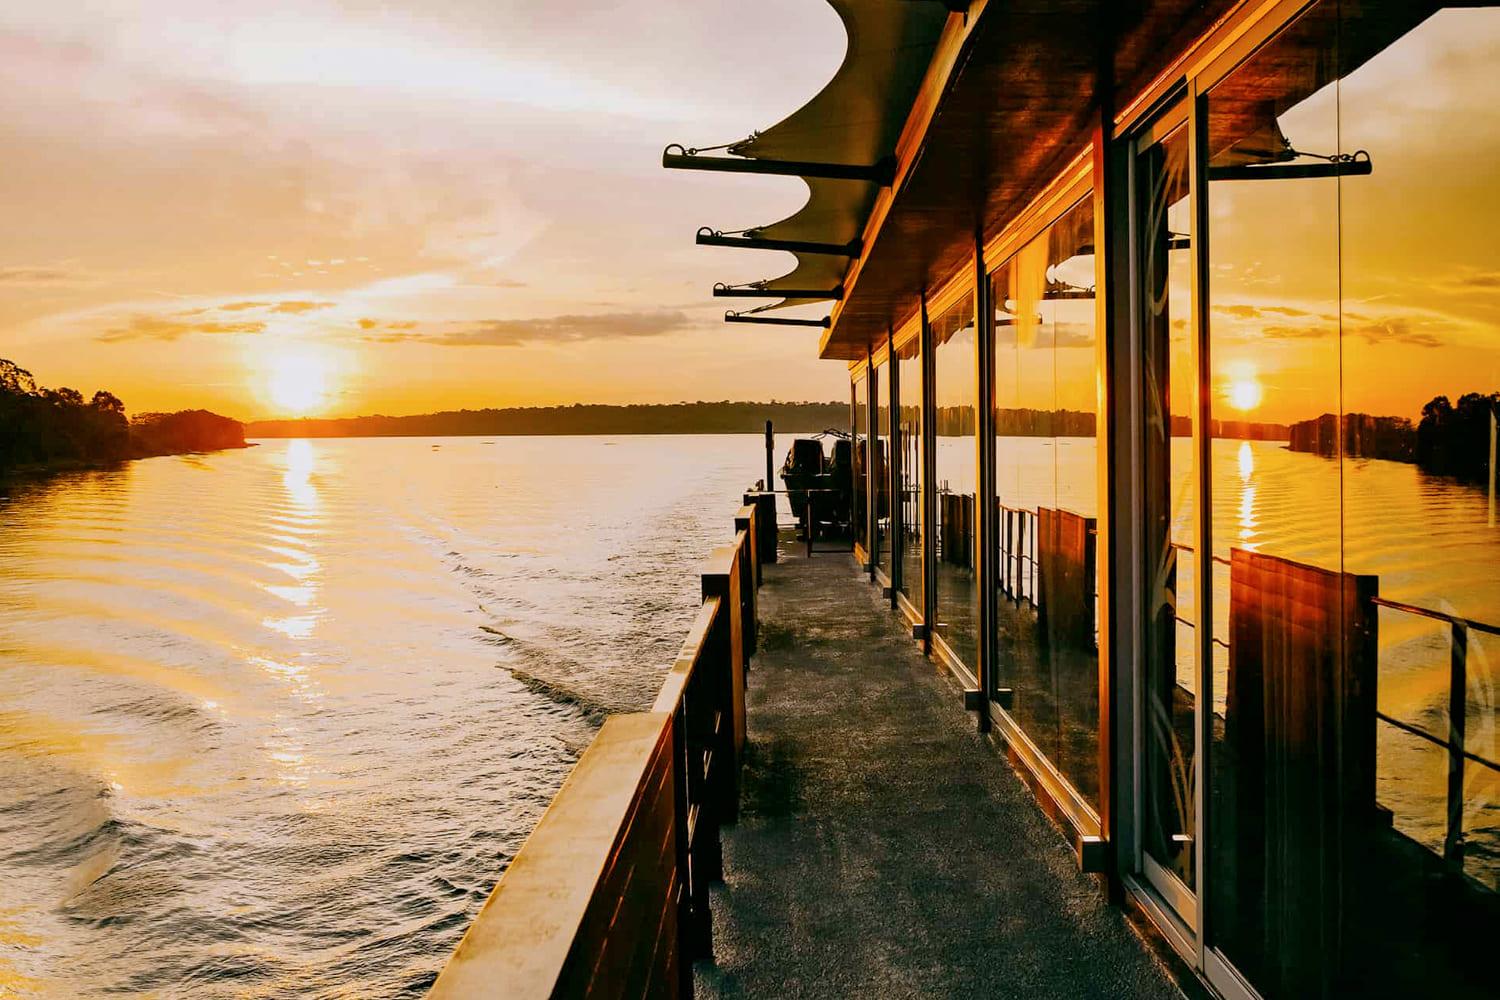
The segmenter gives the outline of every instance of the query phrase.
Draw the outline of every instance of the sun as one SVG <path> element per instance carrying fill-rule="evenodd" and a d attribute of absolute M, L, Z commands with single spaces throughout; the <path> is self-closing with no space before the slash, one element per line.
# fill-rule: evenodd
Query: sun
<path fill-rule="evenodd" d="M 267 383 L 267 393 L 273 404 L 282 411 L 296 415 L 304 415 L 321 410 L 327 403 L 329 395 L 329 367 L 326 360 L 309 352 L 287 351 L 272 358 Z"/>
<path fill-rule="evenodd" d="M 1233 408 L 1243 411 L 1249 411 L 1259 406 L 1263 398 L 1263 389 L 1260 382 L 1253 377 L 1244 377 L 1230 383 L 1227 390 L 1228 402 Z"/>

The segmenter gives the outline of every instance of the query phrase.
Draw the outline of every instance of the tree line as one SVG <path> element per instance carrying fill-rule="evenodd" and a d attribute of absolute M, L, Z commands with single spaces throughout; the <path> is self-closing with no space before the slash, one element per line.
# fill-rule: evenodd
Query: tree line
<path fill-rule="evenodd" d="M 1489 472 L 1492 426 L 1500 412 L 1500 394 L 1466 393 L 1454 404 L 1445 394 L 1436 397 L 1423 406 L 1420 422 L 1415 425 L 1407 418 L 1359 413 L 1327 414 L 1291 425 L 1290 450 L 1330 456 L 1339 455 L 1352 458 L 1370 458 L 1413 463 L 1426 472 L 1472 482 L 1486 481 Z"/>
<path fill-rule="evenodd" d="M 789 402 L 701 401 L 692 403 L 618 405 L 596 404 L 447 411 L 409 416 L 372 415 L 347 418 L 254 421 L 246 425 L 246 433 L 253 438 L 322 437 L 572 435 L 761 433 L 769 419 L 778 433 L 811 433 L 830 428 L 847 429 L 851 418 L 848 402 Z"/>
<path fill-rule="evenodd" d="M 203 410 L 141 414 L 128 419 L 124 403 L 116 395 L 101 389 L 86 399 L 82 393 L 66 386 L 54 389 L 39 386 L 31 373 L 11 360 L 0 359 L 0 473 L 27 466 L 100 463 L 140 457 L 246 446 L 241 423 Z"/>

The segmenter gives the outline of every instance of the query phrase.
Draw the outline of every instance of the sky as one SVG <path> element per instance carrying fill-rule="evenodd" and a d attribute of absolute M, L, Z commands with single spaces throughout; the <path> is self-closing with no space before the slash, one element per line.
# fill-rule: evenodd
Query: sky
<path fill-rule="evenodd" d="M 846 399 L 845 366 L 816 360 L 817 330 L 726 326 L 711 284 L 779 276 L 795 264 L 790 254 L 695 247 L 696 228 L 740 229 L 790 216 L 807 198 L 800 179 L 663 171 L 659 154 L 668 142 L 717 145 L 773 124 L 811 98 L 839 67 L 846 39 L 837 15 L 819 0 L 580 0 L 563 4 L 498 0 L 427 0 L 395 4 L 370 0 L 112 0 L 0 5 L 0 356 L 28 367 L 43 385 L 115 391 L 132 412 L 203 407 L 241 418 L 419 412 L 466 407 L 719 399 Z"/>

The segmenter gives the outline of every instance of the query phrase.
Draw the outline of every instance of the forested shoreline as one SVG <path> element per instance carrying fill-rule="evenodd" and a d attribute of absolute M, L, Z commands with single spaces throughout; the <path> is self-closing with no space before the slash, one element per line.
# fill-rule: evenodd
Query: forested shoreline
<path fill-rule="evenodd" d="M 1500 392 L 1490 394 L 1466 393 L 1455 404 L 1446 396 L 1437 396 L 1423 407 L 1421 421 L 1415 425 L 1406 418 L 1350 413 L 1342 415 L 1328 414 L 1291 425 L 1290 450 L 1332 456 L 1339 453 L 1348 458 L 1370 458 L 1411 463 L 1431 474 L 1452 476 L 1462 481 L 1481 482 L 1488 479 L 1492 424 L 1500 410 Z"/>
<path fill-rule="evenodd" d="M 21 470 L 95 465 L 159 455 L 246 447 L 243 424 L 205 410 L 189 410 L 172 413 L 144 413 L 128 418 L 123 401 L 104 389 L 86 399 L 79 391 L 66 387 L 52 389 L 39 386 L 30 372 L 11 361 L 0 358 L 0 475 Z"/>
<path fill-rule="evenodd" d="M 720 401 L 625 405 L 575 404 L 568 406 L 462 410 L 407 416 L 372 415 L 347 418 L 254 421 L 246 424 L 246 434 L 252 438 L 327 437 L 595 435 L 622 434 L 702 434 L 763 432 L 766 420 L 772 420 L 777 433 L 813 433 L 829 428 L 847 429 L 850 418 L 848 402 L 768 402 Z"/>

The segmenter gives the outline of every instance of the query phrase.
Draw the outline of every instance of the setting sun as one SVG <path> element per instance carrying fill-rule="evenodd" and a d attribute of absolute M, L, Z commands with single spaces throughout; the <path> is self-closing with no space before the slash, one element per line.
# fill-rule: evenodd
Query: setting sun
<path fill-rule="evenodd" d="M 318 412 L 327 405 L 330 393 L 329 382 L 330 368 L 327 359 L 309 351 L 292 350 L 276 355 L 270 364 L 266 382 L 266 394 L 273 405 L 282 412 L 299 416 Z"/>
<path fill-rule="evenodd" d="M 1243 411 L 1251 410 L 1259 406 L 1263 398 L 1263 390 L 1259 381 L 1251 376 L 1232 381 L 1227 388 L 1228 403 L 1234 408 Z"/>

